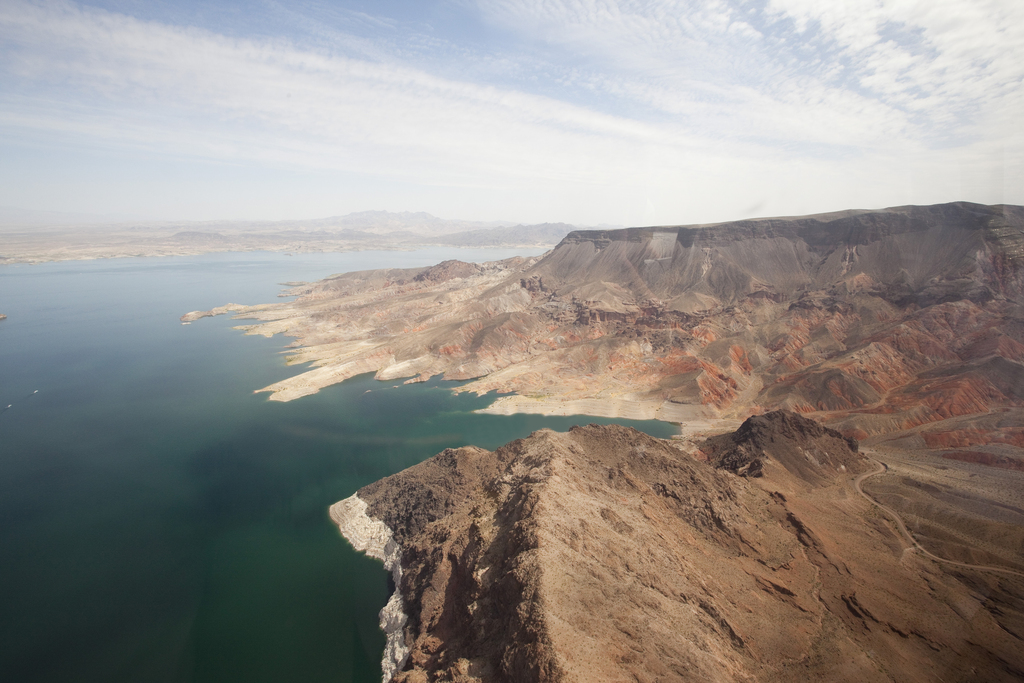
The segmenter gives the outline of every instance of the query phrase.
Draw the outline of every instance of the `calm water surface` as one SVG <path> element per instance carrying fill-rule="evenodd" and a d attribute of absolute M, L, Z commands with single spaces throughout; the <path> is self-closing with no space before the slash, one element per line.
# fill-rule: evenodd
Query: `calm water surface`
<path fill-rule="evenodd" d="M 0 364 L 0 570 L 0 681 L 380 681 L 379 662 L 384 643 L 375 615 L 387 599 L 387 577 L 380 564 L 353 552 L 327 518 L 327 507 L 365 484 L 419 462 L 446 447 L 474 444 L 491 449 L 544 426 L 564 431 L 574 424 L 609 421 L 586 417 L 494 416 L 472 414 L 494 397 L 453 396 L 441 380 L 396 388 L 363 375 L 292 403 L 272 403 L 252 391 L 304 370 L 284 365 L 283 350 L 290 338 L 245 337 L 224 316 L 181 326 L 179 315 L 223 304 L 273 302 L 285 281 L 318 279 L 333 273 L 377 267 L 429 265 L 448 258 L 479 261 L 510 257 L 510 250 L 435 250 L 288 256 L 256 253 L 100 261 L 0 267 Z M 626 422 L 660 437 L 675 431 L 667 424 Z"/>

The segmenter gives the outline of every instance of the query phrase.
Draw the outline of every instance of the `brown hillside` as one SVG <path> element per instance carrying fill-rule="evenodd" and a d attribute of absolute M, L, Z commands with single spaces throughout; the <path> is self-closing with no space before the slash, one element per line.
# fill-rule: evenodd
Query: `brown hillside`
<path fill-rule="evenodd" d="M 299 299 L 285 304 L 223 308 L 258 321 L 244 329 L 257 334 L 283 333 L 298 337 L 291 362 L 313 362 L 311 370 L 266 388 L 274 400 L 291 400 L 362 372 L 374 372 L 380 380 L 420 380 L 439 374 L 451 380 L 474 380 L 459 391 L 515 393 L 516 397 L 499 400 L 492 410 L 571 411 L 688 421 L 726 417 L 738 418 L 778 408 L 810 413 L 859 438 L 897 433 L 961 418 L 1024 408 L 1024 207 L 984 206 L 962 202 L 928 207 L 901 207 L 796 218 L 751 220 L 716 225 L 573 232 L 543 258 L 474 265 L 450 261 L 430 268 L 347 273 L 293 291 Z"/>
<path fill-rule="evenodd" d="M 748 419 L 739 431 L 703 445 L 726 470 L 687 455 L 675 445 L 620 426 L 580 426 L 563 435 L 544 430 L 491 452 L 472 447 L 445 451 L 426 462 L 359 490 L 369 515 L 392 528 L 403 568 L 399 589 L 408 618 L 400 635 L 409 652 L 396 669 L 394 681 L 778 681 L 811 680 L 847 681 L 1018 680 L 1024 672 L 1022 579 L 964 570 L 949 572 L 926 558 L 906 552 L 897 533 L 853 487 L 852 475 L 872 467 L 837 433 L 790 413 Z M 742 477 L 730 472 L 738 450 L 764 458 L 763 477 Z M 346 528 L 342 502 L 331 513 Z"/>

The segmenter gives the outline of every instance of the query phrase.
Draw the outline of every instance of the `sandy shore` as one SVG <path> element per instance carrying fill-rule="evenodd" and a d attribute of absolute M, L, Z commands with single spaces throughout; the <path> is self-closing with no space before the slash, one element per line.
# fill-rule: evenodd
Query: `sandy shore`
<path fill-rule="evenodd" d="M 718 418 L 712 410 L 704 406 L 679 404 L 666 401 L 642 401 L 614 398 L 601 398 L 568 400 L 530 397 L 513 395 L 501 397 L 488 407 L 474 411 L 481 414 L 510 415 L 518 413 L 537 414 L 552 416 L 585 415 L 614 419 L 655 420 L 680 424 L 681 433 L 686 436 L 724 432 L 734 430 L 742 421 L 738 419 Z"/>

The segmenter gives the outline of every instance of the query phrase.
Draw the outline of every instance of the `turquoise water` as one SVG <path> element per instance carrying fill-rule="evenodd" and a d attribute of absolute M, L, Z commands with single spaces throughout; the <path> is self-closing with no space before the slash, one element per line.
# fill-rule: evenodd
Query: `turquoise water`
<path fill-rule="evenodd" d="M 180 326 L 180 314 L 223 304 L 273 302 L 283 282 L 372 267 L 429 265 L 451 257 L 477 261 L 508 257 L 510 250 L 430 250 L 289 256 L 255 253 L 0 267 L 0 349 L 0 663 L 0 681 L 378 681 L 383 638 L 375 615 L 387 599 L 387 577 L 379 563 L 354 553 L 328 520 L 326 507 L 370 482 L 421 461 L 444 448 L 473 443 L 490 449 L 543 427 L 562 430 L 579 423 L 608 421 L 589 417 L 493 416 L 472 414 L 494 397 L 453 396 L 441 380 L 396 388 L 365 375 L 291 403 L 272 403 L 252 391 L 302 371 L 285 365 L 282 351 L 291 338 L 244 337 L 225 316 Z M 626 422 L 660 437 L 674 432 L 670 424 Z"/>

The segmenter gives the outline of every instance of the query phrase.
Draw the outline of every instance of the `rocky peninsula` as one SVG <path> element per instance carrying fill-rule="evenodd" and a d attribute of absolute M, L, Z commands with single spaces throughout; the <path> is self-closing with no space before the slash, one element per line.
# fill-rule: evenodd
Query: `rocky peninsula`
<path fill-rule="evenodd" d="M 450 261 L 426 268 L 377 270 L 342 274 L 286 291 L 295 301 L 251 306 L 233 305 L 185 314 L 182 322 L 226 312 L 254 321 L 241 327 L 247 334 L 295 336 L 289 363 L 312 363 L 311 369 L 265 388 L 272 400 L 290 401 L 361 373 L 373 372 L 380 381 L 420 381 L 435 375 L 467 382 L 454 390 L 506 394 L 488 409 L 494 413 L 531 412 L 653 418 L 695 425 L 729 419 L 733 427 L 749 414 L 780 408 L 810 414 L 857 438 L 900 434 L 927 448 L 950 447 L 1010 458 L 1003 446 L 1024 447 L 1024 252 L 1024 207 L 960 203 L 745 221 L 723 224 L 571 232 L 546 256 L 480 264 Z"/>
<path fill-rule="evenodd" d="M 792 413 L 776 412 L 748 419 L 737 432 L 701 441 L 662 441 L 625 427 L 592 425 L 561 433 L 543 430 L 491 452 L 473 447 L 446 450 L 419 465 L 365 487 L 332 508 L 332 516 L 353 546 L 385 561 L 395 577 L 396 593 L 381 615 L 388 638 L 383 680 L 405 683 L 428 681 L 846 681 L 1017 680 L 1024 669 L 1024 575 L 949 569 L 909 550 L 889 522 L 854 489 L 854 477 L 875 468 L 850 438 Z"/>

